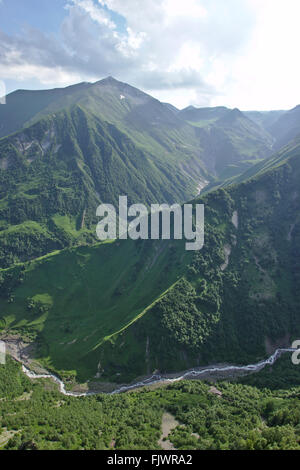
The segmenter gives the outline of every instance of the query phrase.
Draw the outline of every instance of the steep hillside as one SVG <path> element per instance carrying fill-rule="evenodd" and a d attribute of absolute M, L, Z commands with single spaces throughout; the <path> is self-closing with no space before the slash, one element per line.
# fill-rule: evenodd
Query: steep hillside
<path fill-rule="evenodd" d="M 38 339 L 37 357 L 48 367 L 68 376 L 76 374 L 78 381 L 97 376 L 97 380 L 125 382 L 157 370 L 171 372 L 216 362 L 249 363 L 263 357 L 278 345 L 289 345 L 292 338 L 299 334 L 299 305 L 300 181 L 300 145 L 279 165 L 275 162 L 268 170 L 244 183 L 208 194 L 202 200 L 206 206 L 205 245 L 202 251 L 188 255 L 182 242 L 138 242 L 126 241 L 64 251 L 55 255 L 2 272 L 1 329 L 4 334 L 20 333 Z"/>
<path fill-rule="evenodd" d="M 270 169 L 286 164 L 290 158 L 299 156 L 300 136 L 291 142 L 269 158 L 264 159 L 253 165 L 242 173 L 236 176 L 225 179 L 222 181 L 217 181 L 212 183 L 205 188 L 205 191 L 208 192 L 238 184 L 257 177 L 261 175 Z"/>
<path fill-rule="evenodd" d="M 1 271 L 0 328 L 4 334 L 18 334 L 38 341 L 37 355 L 47 367 L 57 370 L 75 370 L 81 380 L 102 372 L 97 352 L 104 342 L 109 341 L 112 336 L 125 329 L 147 311 L 172 285 L 176 284 L 186 270 L 191 254 L 185 251 L 183 242 L 164 241 L 135 242 L 128 240 L 64 250 L 23 265 Z"/>
<path fill-rule="evenodd" d="M 0 106 L 0 138 L 15 132 L 32 120 L 39 113 L 46 108 L 52 103 L 59 101 L 74 94 L 77 96 L 90 86 L 92 85 L 88 83 L 82 83 L 68 87 L 50 90 L 39 90 L 35 91 L 25 90 L 18 90 L 6 96 L 6 106 Z"/>
<path fill-rule="evenodd" d="M 117 205 L 119 195 L 127 195 L 130 203 L 164 203 L 183 202 L 192 198 L 210 181 L 223 180 L 247 170 L 254 162 L 268 154 L 272 139 L 259 127 L 238 111 L 225 108 L 190 108 L 180 112 L 170 105 L 162 103 L 136 88 L 109 77 L 93 84 L 84 83 L 63 89 L 39 91 L 18 91 L 7 96 L 7 105 L 1 107 L 0 114 L 1 135 L 19 129 L 14 133 L 0 139 L 0 267 L 7 267 L 18 261 L 24 261 L 62 248 L 94 241 L 95 210 L 100 201 Z"/>
<path fill-rule="evenodd" d="M 277 120 L 269 127 L 269 131 L 274 137 L 276 139 L 275 148 L 277 150 L 286 145 L 292 140 L 296 138 L 300 133 L 300 105 L 291 110 L 286 112 L 280 116 L 278 120 Z"/>
<path fill-rule="evenodd" d="M 197 186 L 198 180 L 206 176 L 205 168 L 199 156 L 199 146 L 193 128 L 183 120 L 179 118 L 174 110 L 145 93 L 129 85 L 109 77 L 93 84 L 82 84 L 60 90 L 47 90 L 39 92 L 16 92 L 8 97 L 8 103 L 13 102 L 10 106 L 3 106 L 0 116 L 0 125 L 5 126 L 5 121 L 14 122 L 14 130 L 18 130 L 23 125 L 27 126 L 46 116 L 71 107 L 77 105 L 101 120 L 114 125 L 144 151 L 150 152 L 161 159 L 176 161 L 184 166 L 184 171 L 194 182 L 195 189 Z M 30 100 L 31 94 L 34 98 L 31 105 Z M 2 135 L 8 134 L 4 129 Z"/>
<path fill-rule="evenodd" d="M 243 114 L 250 119 L 260 126 L 268 132 L 269 132 L 270 127 L 286 112 L 282 110 L 276 110 L 272 111 L 243 111 Z M 276 135 L 274 135 L 274 138 L 276 138 Z"/>
<path fill-rule="evenodd" d="M 193 106 L 189 106 L 179 112 L 180 117 L 185 120 L 200 127 L 204 127 L 210 124 L 215 122 L 219 119 L 223 117 L 230 112 L 230 108 L 222 107 L 197 108 Z"/>
<path fill-rule="evenodd" d="M 196 183 L 176 164 L 176 157 L 167 159 L 160 155 L 139 146 L 115 126 L 104 121 L 77 105 L 43 118 L 36 123 L 13 135 L 0 140 L 0 210 L 1 217 L 0 230 L 0 267 L 6 267 L 16 262 L 32 258 L 51 251 L 78 243 L 92 242 L 95 234 L 94 226 L 96 209 L 100 202 L 118 204 L 119 195 L 127 195 L 129 204 L 136 202 L 146 203 L 184 201 L 196 193 L 195 187 Z"/>
<path fill-rule="evenodd" d="M 162 103 L 145 93 L 127 84 L 109 77 L 92 84 L 85 83 L 63 89 L 33 92 L 21 91 L 13 93 L 7 97 L 8 105 L 1 107 L 0 114 L 1 136 L 37 122 L 44 117 L 69 108 L 76 105 L 100 119 L 115 126 L 128 137 L 143 151 L 152 153 L 161 160 L 168 161 L 180 169 L 182 175 L 190 179 L 195 189 L 208 180 L 212 180 L 216 177 L 222 179 L 238 174 L 250 167 L 253 161 L 267 157 L 271 152 L 273 139 L 261 125 L 256 124 L 240 112 L 223 107 L 198 109 L 193 107 L 180 111 L 168 104 Z"/>
<path fill-rule="evenodd" d="M 257 160 L 267 158 L 272 152 L 273 138 L 259 126 L 249 119 L 237 109 L 232 110 L 228 110 L 221 108 L 222 116 L 210 123 L 197 127 L 197 122 L 194 123 L 202 150 L 203 159 L 208 169 L 221 179 L 221 180 L 240 173 L 257 161 Z"/>
<path fill-rule="evenodd" d="M 263 357 L 272 348 L 272 344 L 289 345 L 292 337 L 299 335 L 299 296 L 300 190 L 299 186 L 300 170 L 300 154 L 298 146 L 297 155 L 284 164 L 268 171 L 257 178 L 228 190 L 220 190 L 205 196 L 206 210 L 205 245 L 203 250 L 195 255 L 187 274 L 174 288 L 141 319 L 120 335 L 116 335 L 115 340 L 106 344 L 100 356 L 101 364 L 106 371 L 121 372 L 124 367 L 134 375 L 133 369 L 138 370 L 140 374 L 157 369 L 165 371 L 183 370 L 196 365 L 205 365 L 211 363 L 250 363 Z M 126 367 L 122 361 L 122 351 L 126 351 Z M 147 356 L 142 352 L 148 343 Z M 139 346 L 139 354 L 134 353 Z M 134 368 L 129 365 L 134 363 Z"/>

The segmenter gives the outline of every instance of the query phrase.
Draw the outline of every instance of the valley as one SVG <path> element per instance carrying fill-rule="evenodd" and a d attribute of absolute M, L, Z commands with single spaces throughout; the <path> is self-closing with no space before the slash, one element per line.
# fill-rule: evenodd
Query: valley
<path fill-rule="evenodd" d="M 35 390 L 44 397 L 44 385 L 60 399 L 101 400 L 102 392 L 112 397 L 138 395 L 172 394 L 174 390 L 196 390 L 195 395 L 207 396 L 206 383 L 220 383 L 223 391 L 233 383 L 247 381 L 255 386 L 262 381 L 284 380 L 281 373 L 273 375 L 288 359 L 291 343 L 300 336 L 299 312 L 300 174 L 300 120 L 297 134 L 297 109 L 290 112 L 243 112 L 222 107 L 177 109 L 161 102 L 135 88 L 110 77 L 95 83 L 42 92 L 15 92 L 7 97 L 7 108 L 1 110 L 0 165 L 0 339 L 7 341 L 8 352 L 23 363 L 21 384 L 26 383 L 25 392 Z M 96 236 L 96 209 L 100 203 L 118 204 L 121 195 L 128 197 L 128 204 L 141 203 L 149 209 L 155 203 L 205 204 L 205 242 L 202 251 L 186 251 L 185 240 L 110 240 L 100 243 Z M 185 446 L 206 446 L 196 425 L 187 435 L 178 423 L 164 438 L 170 447 L 180 448 L 179 442 L 182 438 Z M 101 445 L 123 447 L 119 429 L 116 435 L 109 432 Z M 19 440 L 5 425 L 5 447 Z M 162 435 L 149 427 L 154 449 Z M 292 129 L 279 136 L 276 121 Z M 189 407 L 193 401 L 191 392 L 182 392 Z M 188 426 L 179 412 L 174 420 Z M 169 411 L 161 405 L 156 418 Z M 295 370 L 291 382 L 298 386 Z M 8 366 L 18 375 L 17 366 Z M 242 384 L 239 393 L 245 394 Z"/>
<path fill-rule="evenodd" d="M 273 355 L 264 361 L 258 363 L 245 366 L 235 366 L 231 365 L 217 366 L 208 366 L 205 368 L 192 369 L 182 373 L 177 376 L 175 374 L 167 376 L 154 375 L 143 380 L 129 385 L 125 385 L 110 392 L 94 391 L 83 392 L 79 391 L 75 392 L 67 391 L 64 383 L 59 378 L 52 374 L 46 373 L 36 373 L 27 368 L 19 357 L 14 356 L 18 362 L 22 363 L 22 372 L 30 379 L 50 379 L 59 386 L 59 392 L 66 396 L 81 397 L 96 395 L 102 393 L 108 393 L 112 395 L 121 393 L 125 393 L 132 390 L 159 385 L 159 386 L 185 380 L 191 380 L 191 378 L 198 380 L 203 377 L 205 381 L 223 380 L 246 376 L 248 374 L 256 373 L 264 369 L 268 365 L 273 365 L 283 354 L 295 352 L 297 350 L 290 348 L 288 349 L 277 349 Z M 104 384 L 106 389 L 114 384 Z M 30 361 L 25 364 L 30 366 Z"/>

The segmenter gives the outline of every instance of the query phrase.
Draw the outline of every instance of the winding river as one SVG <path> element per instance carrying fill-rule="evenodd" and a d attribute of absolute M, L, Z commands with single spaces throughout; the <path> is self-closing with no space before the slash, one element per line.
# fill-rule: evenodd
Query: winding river
<path fill-rule="evenodd" d="M 128 385 L 121 386 L 121 387 L 107 394 L 112 395 L 129 391 L 134 389 L 156 384 L 172 383 L 186 379 L 196 379 L 204 374 L 223 373 L 230 375 L 232 373 L 240 373 L 244 372 L 249 373 L 258 372 L 268 365 L 272 365 L 280 358 L 282 354 L 295 351 L 295 349 L 290 348 L 286 349 L 277 349 L 275 353 L 267 359 L 255 364 L 244 366 L 235 366 L 231 365 L 227 366 L 211 366 L 203 368 L 197 368 L 191 369 L 175 377 L 171 378 L 167 376 L 159 375 L 153 375 L 145 380 Z M 28 369 L 23 363 L 22 366 L 22 371 L 31 379 L 51 379 L 58 384 L 61 393 L 66 396 L 79 397 L 84 397 L 102 393 L 101 392 L 93 391 L 81 393 L 69 392 L 66 390 L 65 385 L 59 378 L 52 374 L 36 374 Z"/>

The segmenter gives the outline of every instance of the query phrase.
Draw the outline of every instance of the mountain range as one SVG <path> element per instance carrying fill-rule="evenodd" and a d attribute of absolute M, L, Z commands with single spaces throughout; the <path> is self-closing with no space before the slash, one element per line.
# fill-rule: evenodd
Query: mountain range
<path fill-rule="evenodd" d="M 0 329 L 2 337 L 18 335 L 35 345 L 34 358 L 69 381 L 127 382 L 155 371 L 174 372 L 196 366 L 219 362 L 247 363 L 261 358 L 276 345 L 286 345 L 299 333 L 300 155 L 300 107 L 290 111 L 248 112 L 222 107 L 177 109 L 150 96 L 135 88 L 109 77 L 93 84 L 84 83 L 63 89 L 40 91 L 19 90 L 7 96 L 7 104 L 0 107 Z M 202 251 L 194 253 L 186 252 L 183 241 L 119 240 L 100 244 L 95 235 L 96 209 L 100 202 L 117 204 L 119 195 L 127 195 L 130 203 L 167 203 L 191 201 L 205 203 L 205 244 Z"/>

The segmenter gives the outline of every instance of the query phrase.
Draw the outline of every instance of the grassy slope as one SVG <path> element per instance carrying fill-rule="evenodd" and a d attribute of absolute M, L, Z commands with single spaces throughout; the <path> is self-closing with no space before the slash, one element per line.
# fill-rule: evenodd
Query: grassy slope
<path fill-rule="evenodd" d="M 87 243 L 93 241 L 96 209 L 100 201 L 114 204 L 117 208 L 119 195 L 127 195 L 129 204 L 136 203 L 154 203 L 184 201 L 195 193 L 196 182 L 170 161 L 159 155 L 143 150 L 113 125 L 105 122 L 79 106 L 74 106 L 57 114 L 48 116 L 28 128 L 0 141 L 0 212 L 1 219 L 0 230 L 1 247 L 0 252 L 0 266 L 5 267 L 17 262 L 35 257 L 53 250 L 76 244 Z"/>
<path fill-rule="evenodd" d="M 300 107 L 299 105 L 294 108 L 286 112 L 279 116 L 279 118 L 269 125 L 269 132 L 275 136 L 276 140 L 275 149 L 278 150 L 287 144 L 298 136 L 300 132 Z"/>
<path fill-rule="evenodd" d="M 158 242 L 139 242 L 125 241 L 61 251 L 53 256 L 47 256 L 28 264 L 23 273 L 24 281 L 13 293 L 14 300 L 11 304 L 4 299 L 0 299 L 0 307 L 3 330 L 12 333 L 16 331 L 26 334 L 37 333 L 41 344 L 39 354 L 48 367 L 58 369 L 77 370 L 81 379 L 91 376 L 97 369 L 97 353 L 91 355 L 92 359 L 86 362 L 84 357 L 112 336 L 126 327 L 178 280 L 186 264 L 185 260 L 189 255 L 180 248 L 181 241 L 178 248 L 172 247 L 173 242 L 166 242 L 162 245 Z M 34 308 L 28 308 L 31 299 L 34 304 Z"/>
<path fill-rule="evenodd" d="M 217 114 L 218 119 L 210 131 L 197 136 L 198 129 L 188 123 L 174 110 L 133 87 L 112 79 L 107 79 L 92 85 L 82 84 L 64 89 L 41 92 L 16 92 L 9 96 L 7 105 L 0 116 L 0 122 L 11 123 L 17 115 L 16 126 L 26 125 L 23 130 L 0 140 L 0 267 L 6 267 L 64 247 L 94 242 L 95 210 L 100 201 L 117 204 L 119 195 L 126 194 L 131 202 L 182 202 L 195 195 L 200 182 L 210 178 L 206 167 L 226 178 L 245 169 L 254 153 L 259 153 L 263 146 L 262 141 L 266 136 L 240 113 L 220 108 Z M 210 123 L 215 110 L 200 110 L 206 123 Z"/>
<path fill-rule="evenodd" d="M 34 94 L 32 114 L 31 118 L 23 121 L 15 129 L 37 122 L 44 117 L 59 112 L 75 105 L 81 106 L 86 112 L 90 112 L 96 117 L 115 126 L 126 135 L 139 147 L 145 152 L 150 152 L 155 157 L 164 161 L 169 160 L 173 166 L 186 161 L 186 169 L 190 177 L 196 185 L 197 180 L 207 176 L 207 172 L 199 156 L 199 145 L 192 126 L 190 126 L 183 120 L 178 117 L 176 112 L 166 105 L 137 89 L 112 78 L 108 78 L 92 84 L 83 84 L 61 90 L 47 91 Z M 12 115 L 22 115 L 23 103 L 24 98 L 22 92 L 12 97 L 15 105 L 11 111 Z M 17 112 L 17 104 L 19 99 L 21 112 Z M 7 119 L 7 116 L 0 116 L 0 121 Z M 52 97 L 46 105 L 48 95 Z M 126 99 L 121 99 L 121 94 Z"/>
<path fill-rule="evenodd" d="M 245 114 L 236 109 L 232 110 L 222 107 L 217 108 L 188 108 L 179 113 L 180 116 L 196 128 L 196 133 L 199 139 L 203 155 L 203 159 L 207 167 L 221 180 L 241 173 L 254 164 L 259 159 L 264 158 L 270 155 L 273 140 L 270 134 L 260 125 L 247 118 Z"/>
<path fill-rule="evenodd" d="M 24 90 L 18 90 L 9 94 L 6 98 L 6 105 L 0 107 L 0 138 L 13 133 L 17 131 L 33 119 L 46 108 L 53 103 L 64 99 L 68 96 L 81 94 L 85 88 L 87 88 L 91 85 L 87 83 L 83 83 L 59 89 L 34 91 Z"/>
<path fill-rule="evenodd" d="M 228 177 L 221 181 L 212 183 L 204 189 L 207 192 L 216 190 L 219 188 L 223 188 L 239 184 L 247 181 L 253 178 L 256 178 L 263 174 L 269 170 L 286 164 L 290 158 L 296 157 L 297 158 L 299 154 L 300 142 L 300 137 L 298 136 L 297 138 L 291 141 L 291 142 L 269 158 L 257 161 L 253 161 L 253 165 L 245 171 L 241 173 L 234 176 L 226 175 Z"/>
<path fill-rule="evenodd" d="M 104 380 L 127 381 L 157 369 L 165 371 L 179 371 L 195 365 L 222 362 L 249 363 L 266 355 L 265 340 L 282 342 L 282 338 L 291 338 L 299 333 L 299 235 L 300 231 L 299 180 L 300 176 L 299 151 L 294 150 L 294 156 L 283 164 L 270 169 L 258 177 L 225 191 L 221 190 L 207 195 L 204 199 L 206 207 L 206 237 L 204 250 L 188 255 L 182 243 L 176 242 L 173 248 L 166 242 L 135 243 L 131 241 L 63 251 L 59 254 L 26 265 L 23 283 L 18 288 L 3 286 L 9 301 L 1 299 L 1 312 L 6 321 L 1 326 L 8 331 L 39 332 L 40 356 L 47 365 L 56 369 L 77 370 L 79 380 L 95 375 L 98 366 Z M 45 295 L 46 308 L 39 314 L 27 309 L 29 296 L 33 301 L 34 309 L 42 307 L 40 295 Z M 226 244 L 231 250 L 228 267 L 221 269 L 225 259 L 224 248 Z M 233 225 L 234 215 L 238 216 L 238 229 Z M 168 290 L 163 299 L 158 298 Z"/>
<path fill-rule="evenodd" d="M 221 191 L 210 194 L 205 198 L 206 208 L 206 241 L 203 251 L 195 255 L 184 282 L 178 284 L 140 320 L 116 338 L 113 343 L 104 345 L 101 357 L 104 369 L 114 372 L 142 373 L 157 368 L 166 371 L 185 369 L 195 365 L 222 362 L 249 363 L 266 355 L 265 338 L 288 345 L 291 337 L 299 334 L 299 304 L 298 287 L 299 279 L 297 272 L 299 261 L 299 183 L 300 169 L 298 152 L 297 156 L 289 160 L 286 164 L 267 172 L 260 177 L 235 188 L 228 193 Z M 220 267 L 224 262 L 224 245 L 232 247 L 228 268 L 222 272 Z M 232 216 L 236 210 L 239 221 L 238 230 L 233 226 Z M 149 346 L 148 356 L 144 353 L 147 342 Z"/>

